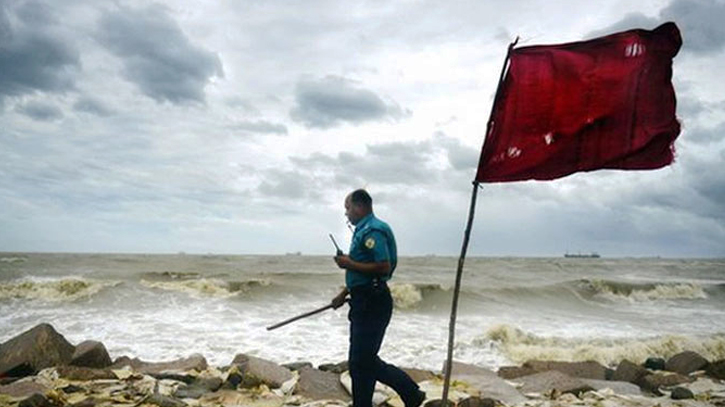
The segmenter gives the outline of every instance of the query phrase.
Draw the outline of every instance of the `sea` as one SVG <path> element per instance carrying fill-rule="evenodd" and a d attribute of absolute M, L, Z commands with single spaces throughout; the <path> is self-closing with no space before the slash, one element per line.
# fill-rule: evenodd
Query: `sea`
<path fill-rule="evenodd" d="M 86 340 L 102 341 L 113 359 L 124 355 L 148 361 L 166 361 L 200 353 L 214 366 L 226 367 L 239 352 L 254 355 L 279 363 L 310 362 L 316 365 L 346 360 L 348 341 L 347 306 L 308 317 L 274 330 L 265 329 L 271 325 L 328 304 L 343 286 L 343 272 L 335 266 L 331 256 L 283 255 L 95 254 L 0 253 L 0 343 L 40 323 L 50 323 L 74 345 Z M 725 259 L 603 258 L 562 258 L 501 258 L 475 257 L 466 259 L 456 325 L 454 355 L 455 360 L 495 369 L 533 359 L 571 361 L 595 360 L 612 367 L 624 358 L 639 363 L 651 356 L 666 358 L 684 350 L 693 350 L 712 360 L 725 359 Z M 458 259 L 452 256 L 401 257 L 390 285 L 396 306 L 380 355 L 385 360 L 402 366 L 440 371 L 446 357 L 452 297 Z"/>

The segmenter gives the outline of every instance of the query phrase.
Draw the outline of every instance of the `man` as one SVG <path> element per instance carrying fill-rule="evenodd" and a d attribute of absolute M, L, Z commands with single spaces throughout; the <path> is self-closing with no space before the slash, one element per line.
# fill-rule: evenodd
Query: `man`
<path fill-rule="evenodd" d="M 348 316 L 350 323 L 350 344 L 348 360 L 353 390 L 353 407 L 371 407 L 375 383 L 379 381 L 393 388 L 401 397 L 407 407 L 418 407 L 425 398 L 425 393 L 421 391 L 416 383 L 402 370 L 381 360 L 377 355 L 392 314 L 393 302 L 386 281 L 390 279 L 397 264 L 397 250 L 394 236 L 390 227 L 373 215 L 372 198 L 365 190 L 359 189 L 348 195 L 345 200 L 346 217 L 355 227 L 348 255 L 339 255 L 334 258 L 337 265 L 346 271 L 345 279 L 346 287 L 331 302 L 336 309 L 345 303 L 346 296 L 350 294 L 350 308 Z"/>

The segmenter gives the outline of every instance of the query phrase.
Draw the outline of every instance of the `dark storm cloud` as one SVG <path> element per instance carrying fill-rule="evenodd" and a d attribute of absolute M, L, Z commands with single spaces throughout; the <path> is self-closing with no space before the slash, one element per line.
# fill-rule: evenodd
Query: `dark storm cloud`
<path fill-rule="evenodd" d="M 725 20 L 725 2 L 719 1 L 684 0 L 674 0 L 660 12 L 659 18 L 652 18 L 639 13 L 633 13 L 626 15 L 623 19 L 604 29 L 593 31 L 586 37 L 593 37 L 636 28 L 652 29 L 667 21 L 674 21 L 680 29 L 683 37 L 683 51 L 703 54 L 721 51 L 725 46 L 725 25 L 721 23 Z"/>
<path fill-rule="evenodd" d="M 396 103 L 387 103 L 372 91 L 355 86 L 353 82 L 345 78 L 334 76 L 328 76 L 320 80 L 303 80 L 298 83 L 295 90 L 296 105 L 291 112 L 292 118 L 310 128 L 327 128 L 334 127 L 343 123 L 358 124 L 371 121 L 378 121 L 387 119 L 398 120 L 406 114 Z"/>
<path fill-rule="evenodd" d="M 156 4 L 143 9 L 133 9 L 122 7 L 112 12 L 108 12 L 101 17 L 97 36 L 100 42 L 115 55 L 122 59 L 125 77 L 138 86 L 142 93 L 158 101 L 168 101 L 173 103 L 194 102 L 201 102 L 205 101 L 204 88 L 213 76 L 223 77 L 222 64 L 217 55 L 192 43 L 166 9 Z"/>
<path fill-rule="evenodd" d="M 49 24 L 53 19 L 50 11 L 35 3 L 25 3 L 16 9 L 11 9 L 5 4 L 0 4 L 0 103 L 7 97 L 23 95 L 37 91 L 62 92 L 73 88 L 76 72 L 80 65 L 79 53 L 70 40 L 55 30 L 54 24 Z"/>
<path fill-rule="evenodd" d="M 457 139 L 446 135 L 442 132 L 436 132 L 434 138 L 435 142 L 445 150 L 450 165 L 456 170 L 474 171 L 476 167 L 479 157 L 479 150 L 464 145 Z"/>
<path fill-rule="evenodd" d="M 246 121 L 238 123 L 234 125 L 234 129 L 240 130 L 244 132 L 255 134 L 266 134 L 287 135 L 288 131 L 287 127 L 285 125 L 278 123 L 274 123 L 262 120 L 258 121 Z"/>
<path fill-rule="evenodd" d="M 27 116 L 40 121 L 52 121 L 63 117 L 62 111 L 56 106 L 47 103 L 35 101 L 32 101 L 21 105 L 16 106 L 15 110 Z"/>
<path fill-rule="evenodd" d="M 721 51 L 725 46 L 725 9 L 725 2 L 712 0 L 674 0 L 670 5 L 662 10 L 660 14 L 661 19 L 674 21 L 679 25 L 682 32 L 684 44 L 683 48 L 698 53 L 705 53 Z"/>
<path fill-rule="evenodd" d="M 100 101 L 90 97 L 81 97 L 75 102 L 73 106 L 74 110 L 87 113 L 93 114 L 97 116 L 104 117 L 110 116 L 113 112 L 103 103 Z"/>

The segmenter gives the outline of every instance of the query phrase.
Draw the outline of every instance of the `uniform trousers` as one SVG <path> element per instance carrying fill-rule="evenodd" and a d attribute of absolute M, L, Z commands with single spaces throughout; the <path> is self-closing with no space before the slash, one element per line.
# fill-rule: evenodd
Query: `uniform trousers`
<path fill-rule="evenodd" d="M 351 296 L 348 317 L 350 324 L 349 370 L 352 379 L 353 395 L 353 407 L 371 407 L 373 394 L 376 380 L 386 384 L 397 392 L 406 405 L 410 405 L 417 396 L 419 387 L 405 372 L 393 365 L 386 363 L 378 357 L 378 352 L 381 346 L 385 332 L 391 318 L 393 306 L 393 301 L 389 290 L 385 282 L 376 282 L 369 285 L 349 289 Z"/>

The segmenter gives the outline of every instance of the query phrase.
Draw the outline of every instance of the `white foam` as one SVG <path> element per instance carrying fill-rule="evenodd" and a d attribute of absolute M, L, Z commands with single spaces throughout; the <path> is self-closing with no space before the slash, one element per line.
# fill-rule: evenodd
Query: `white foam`
<path fill-rule="evenodd" d="M 21 299 L 40 300 L 52 302 L 65 301 L 74 301 L 79 299 L 91 297 L 106 288 L 121 284 L 117 281 L 108 281 L 100 282 L 77 277 L 69 277 L 54 279 L 47 279 L 35 277 L 12 281 L 0 284 L 0 299 Z"/>
<path fill-rule="evenodd" d="M 606 365 L 614 365 L 624 359 L 637 363 L 643 363 L 648 357 L 655 356 L 667 358 L 686 350 L 696 351 L 709 360 L 717 360 L 725 357 L 725 334 L 717 334 L 705 336 L 683 335 L 665 335 L 648 338 L 570 338 L 551 336 L 539 336 L 506 324 L 502 324 L 490 328 L 485 335 L 486 339 L 492 341 L 497 348 L 513 362 L 522 363 L 528 360 L 584 361 L 594 360 Z"/>
<path fill-rule="evenodd" d="M 396 307 L 402 309 L 410 309 L 415 307 L 423 300 L 423 296 L 420 289 L 419 289 L 413 284 L 391 284 L 389 287 Z"/>

